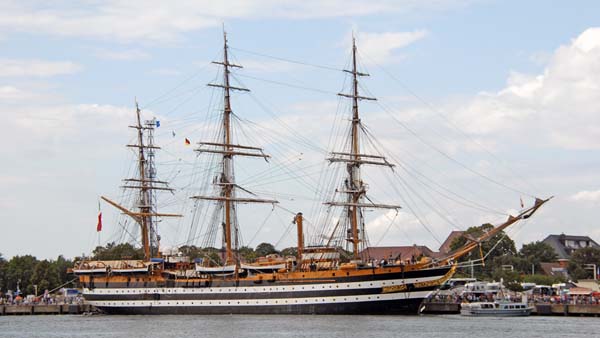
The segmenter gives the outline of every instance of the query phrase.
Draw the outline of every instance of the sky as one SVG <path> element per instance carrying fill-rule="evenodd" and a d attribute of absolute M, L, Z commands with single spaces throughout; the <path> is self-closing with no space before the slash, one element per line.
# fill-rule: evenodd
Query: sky
<path fill-rule="evenodd" d="M 221 58 L 223 26 L 227 32 L 233 60 L 245 67 L 235 71 L 234 84 L 250 88 L 252 93 L 234 95 L 234 112 L 246 122 L 238 134 L 240 143 L 260 144 L 274 158 L 269 162 L 242 162 L 235 168 L 239 181 L 259 194 L 278 199 L 282 208 L 252 207 L 239 211 L 243 243 L 254 246 L 265 240 L 281 248 L 295 244 L 290 226 L 293 212 L 303 211 L 309 222 L 308 231 L 318 231 L 323 190 L 322 172 L 332 168 L 324 162 L 341 132 L 332 126 L 347 123 L 345 101 L 336 95 L 348 81 L 341 69 L 348 65 L 352 35 L 356 37 L 361 69 L 372 75 L 361 79 L 361 90 L 378 98 L 377 103 L 361 102 L 362 120 L 380 143 L 372 151 L 383 151 L 396 166 L 393 173 L 379 173 L 380 168 L 364 168 L 364 178 L 378 202 L 403 205 L 399 212 L 368 212 L 367 227 L 372 245 L 426 245 L 436 250 L 449 232 L 488 222 L 500 222 L 520 209 L 520 201 L 530 205 L 535 197 L 555 197 L 525 224 L 510 229 L 509 235 L 520 245 L 559 233 L 590 236 L 600 243 L 600 228 L 596 225 L 600 200 L 600 45 L 599 2 L 574 1 L 549 4 L 545 1 L 451 0 L 292 1 L 254 0 L 217 2 L 213 1 L 56 1 L 52 2 L 0 0 L 0 141 L 0 252 L 5 258 L 29 253 L 41 258 L 87 254 L 99 243 L 121 239 L 123 217 L 103 203 L 104 230 L 96 234 L 99 195 L 122 199 L 121 180 L 131 174 L 132 154 L 125 146 L 134 139 L 131 129 L 137 99 L 146 120 L 155 117 L 161 121 L 155 141 L 164 148 L 157 156 L 159 176 L 171 179 L 178 193 L 165 199 L 164 209 L 183 213 L 182 219 L 164 221 L 160 228 L 165 246 L 178 246 L 192 237 L 201 243 L 202 230 L 190 231 L 193 211 L 190 197 L 205 188 L 195 186 L 210 178 L 196 153 L 182 142 L 187 137 L 195 143 L 212 134 L 219 94 L 205 84 L 220 81 L 218 68 L 209 62 Z"/>

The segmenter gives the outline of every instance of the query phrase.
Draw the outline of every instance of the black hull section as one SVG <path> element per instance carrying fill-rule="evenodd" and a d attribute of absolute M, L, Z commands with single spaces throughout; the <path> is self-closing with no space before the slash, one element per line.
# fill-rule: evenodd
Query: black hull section
<path fill-rule="evenodd" d="M 130 315 L 212 315 L 235 314 L 270 314 L 268 315 L 303 314 L 334 315 L 417 315 L 421 303 L 424 299 L 405 299 L 401 300 L 379 301 L 337 304 L 284 305 L 280 306 L 258 306 L 236 307 L 225 306 L 205 307 L 179 307 L 175 306 L 165 307 L 111 307 L 101 308 L 102 311 L 109 314 Z"/>

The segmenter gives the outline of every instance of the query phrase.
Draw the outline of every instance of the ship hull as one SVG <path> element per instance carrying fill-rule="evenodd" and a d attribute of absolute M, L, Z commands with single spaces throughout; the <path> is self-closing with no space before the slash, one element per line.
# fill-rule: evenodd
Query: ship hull
<path fill-rule="evenodd" d="M 110 283 L 106 287 L 84 288 L 84 296 L 87 302 L 106 313 L 113 314 L 390 314 L 418 314 L 420 304 L 426 298 L 451 274 L 451 267 L 442 267 L 433 269 L 421 270 L 416 273 L 368 275 L 361 278 L 342 278 L 307 281 L 268 281 L 261 285 L 245 284 L 232 285 L 226 281 L 214 281 L 208 287 L 111 287 Z"/>
<path fill-rule="evenodd" d="M 283 315 L 288 314 L 333 315 L 414 315 L 418 314 L 419 306 L 424 298 L 415 298 L 413 299 L 404 299 L 389 301 L 377 301 L 356 303 L 334 304 L 291 305 L 275 306 L 250 306 L 242 307 L 220 306 L 209 307 L 175 306 L 113 307 L 103 307 L 99 309 L 107 314 L 124 315 L 200 315 L 245 314 Z"/>

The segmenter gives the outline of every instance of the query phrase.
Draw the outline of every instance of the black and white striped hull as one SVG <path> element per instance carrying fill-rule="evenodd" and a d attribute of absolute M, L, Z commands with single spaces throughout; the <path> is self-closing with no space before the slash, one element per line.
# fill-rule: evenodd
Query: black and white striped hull
<path fill-rule="evenodd" d="M 257 285 L 219 286 L 216 281 L 211 287 L 130 287 L 84 289 L 84 296 L 87 302 L 108 313 L 115 314 L 417 314 L 420 303 L 436 289 L 435 282 L 447 276 L 450 268 L 446 267 L 421 271 L 413 277 L 398 274 L 365 276 L 359 280 L 352 278 L 352 282 L 344 278 L 306 283 L 278 281 Z"/>

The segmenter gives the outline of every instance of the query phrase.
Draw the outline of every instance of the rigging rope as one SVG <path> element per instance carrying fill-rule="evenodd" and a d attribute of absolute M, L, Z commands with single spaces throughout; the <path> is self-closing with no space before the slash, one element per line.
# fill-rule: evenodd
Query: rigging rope
<path fill-rule="evenodd" d="M 284 62 L 302 65 L 322 69 L 330 70 L 338 72 L 343 71 L 343 69 L 331 66 L 321 65 L 294 60 L 284 58 L 270 55 L 262 53 L 255 52 L 239 48 L 231 47 L 229 48 L 235 50 L 245 53 L 253 55 L 272 59 Z"/>

